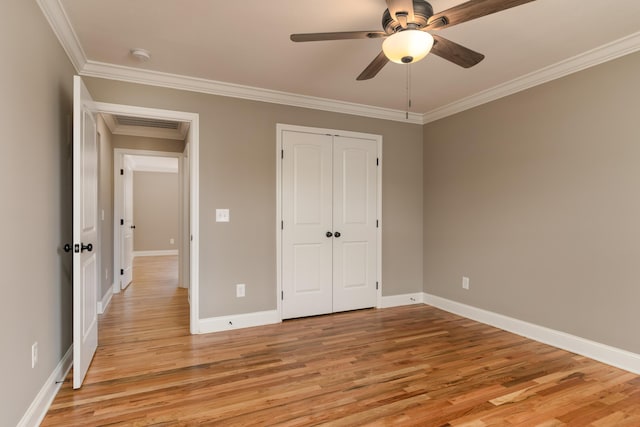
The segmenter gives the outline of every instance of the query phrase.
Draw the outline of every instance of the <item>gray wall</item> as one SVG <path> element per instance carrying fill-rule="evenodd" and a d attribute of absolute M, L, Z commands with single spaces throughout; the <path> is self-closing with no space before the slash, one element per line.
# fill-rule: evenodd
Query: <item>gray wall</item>
<path fill-rule="evenodd" d="M 99 148 L 99 199 L 100 245 L 101 272 L 100 275 L 100 289 L 99 298 L 105 295 L 115 281 L 113 276 L 114 262 L 113 254 L 114 250 L 113 246 L 114 240 L 113 236 L 114 230 L 113 216 L 114 206 L 113 175 L 114 164 L 112 134 L 99 114 L 97 121 L 100 147 Z"/>
<path fill-rule="evenodd" d="M 63 244 L 71 241 L 71 159 L 70 130 L 72 106 L 72 78 L 74 70 L 34 0 L 3 0 L 0 10 L 0 117 L 2 132 L 2 154 L 0 158 L 0 222 L 2 241 L 0 248 L 0 265 L 2 273 L 2 297 L 0 301 L 0 374 L 5 386 L 0 388 L 0 426 L 16 426 L 38 392 L 71 345 L 72 337 L 71 323 L 72 319 L 71 255 L 62 251 Z M 36 340 L 39 347 L 39 361 L 35 369 L 31 369 L 31 346 Z"/>
<path fill-rule="evenodd" d="M 202 318 L 276 309 L 276 255 L 275 251 L 276 179 L 276 123 L 282 123 L 381 134 L 383 138 L 383 266 L 383 295 L 391 295 L 422 291 L 422 126 L 243 100 L 92 78 L 86 78 L 86 82 L 94 98 L 100 101 L 200 113 L 200 314 Z M 230 208 L 231 223 L 215 223 L 215 208 Z M 239 299 L 235 297 L 235 283 L 247 283 L 247 297 Z"/>
<path fill-rule="evenodd" d="M 134 251 L 178 250 L 180 242 L 180 225 L 179 221 L 180 197 L 179 186 L 180 182 L 178 173 L 150 172 L 135 171 L 133 175 L 133 209 L 135 229 L 134 238 Z M 170 243 L 170 238 L 174 238 L 174 244 Z"/>
<path fill-rule="evenodd" d="M 113 135 L 113 148 L 121 148 L 141 150 L 161 151 L 170 152 L 183 153 L 185 146 L 185 141 L 174 140 L 170 139 L 137 136 L 121 135 Z"/>
<path fill-rule="evenodd" d="M 638 331 L 640 292 L 640 122 L 640 53 L 636 53 L 424 126 L 424 292 L 436 295 L 639 353 Z M 470 291 L 461 290 L 462 275 L 470 276 Z"/>

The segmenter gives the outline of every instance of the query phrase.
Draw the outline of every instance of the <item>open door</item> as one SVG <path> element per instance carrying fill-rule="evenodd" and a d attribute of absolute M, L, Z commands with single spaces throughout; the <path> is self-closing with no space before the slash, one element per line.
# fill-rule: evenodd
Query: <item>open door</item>
<path fill-rule="evenodd" d="M 120 240 L 121 244 L 121 289 L 125 289 L 132 281 L 133 263 L 134 230 L 135 226 L 133 223 L 133 172 L 128 158 L 124 155 L 124 163 L 122 171 L 123 185 L 123 209 L 124 217 L 121 223 L 121 236 Z"/>
<path fill-rule="evenodd" d="M 73 333 L 73 389 L 80 388 L 97 347 L 98 337 L 97 297 L 98 273 L 97 239 L 98 235 L 98 162 L 96 122 L 94 115 L 94 103 L 80 76 L 74 76 L 73 156 Z"/>

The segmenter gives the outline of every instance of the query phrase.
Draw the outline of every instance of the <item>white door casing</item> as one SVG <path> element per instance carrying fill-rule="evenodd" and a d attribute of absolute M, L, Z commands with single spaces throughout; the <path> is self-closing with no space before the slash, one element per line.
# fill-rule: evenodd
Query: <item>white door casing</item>
<path fill-rule="evenodd" d="M 130 163 L 125 155 L 125 163 L 122 169 L 123 195 L 123 204 L 122 208 L 123 214 L 123 220 L 120 225 L 121 235 L 121 252 L 121 273 L 120 277 L 121 289 L 123 290 L 132 282 L 133 264 L 134 230 L 133 217 L 133 173 Z"/>
<path fill-rule="evenodd" d="M 278 125 L 279 154 L 278 159 L 278 258 L 279 308 L 283 319 L 378 306 L 381 296 L 379 287 L 380 265 L 380 174 L 377 157 L 381 146 L 381 138 L 373 135 Z"/>
<path fill-rule="evenodd" d="M 283 248 L 282 260 L 283 264 L 282 288 L 286 302 L 283 306 L 282 318 L 290 318 L 328 313 L 332 312 L 332 291 L 331 287 L 332 275 L 332 238 L 326 236 L 327 232 L 332 232 L 332 137 L 328 135 L 296 132 L 283 132 L 282 149 L 287 153 L 282 162 L 283 181 L 282 196 L 282 216 L 285 227 L 282 232 Z"/>
<path fill-rule="evenodd" d="M 98 319 L 97 315 L 98 285 L 98 187 L 98 162 L 96 121 L 94 116 L 95 106 L 87 89 L 79 76 L 74 76 L 73 156 L 73 329 L 73 389 L 80 388 L 96 350 L 98 341 Z"/>

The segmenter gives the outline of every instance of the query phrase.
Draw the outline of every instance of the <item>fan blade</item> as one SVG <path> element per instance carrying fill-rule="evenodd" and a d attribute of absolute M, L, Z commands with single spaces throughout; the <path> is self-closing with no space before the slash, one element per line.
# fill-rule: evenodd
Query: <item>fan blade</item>
<path fill-rule="evenodd" d="M 394 18 L 402 23 L 402 27 L 406 29 L 406 22 L 415 22 L 415 17 L 414 13 L 413 0 L 386 0 L 387 6 L 392 18 Z M 403 14 L 406 14 L 406 20 L 398 17 L 398 13 L 402 14 L 400 16 L 404 16 Z"/>
<path fill-rule="evenodd" d="M 484 59 L 484 55 L 467 48 L 437 35 L 433 35 L 434 40 L 434 44 L 432 48 L 431 53 L 465 68 L 469 68 L 477 64 Z"/>
<path fill-rule="evenodd" d="M 385 56 L 384 52 L 380 52 L 380 53 L 365 69 L 356 79 L 360 81 L 363 80 L 367 80 L 372 78 L 376 76 L 381 69 L 389 62 L 388 58 Z"/>
<path fill-rule="evenodd" d="M 334 40 L 360 39 L 375 38 L 380 38 L 388 36 L 385 32 L 377 31 L 349 31 L 347 32 L 337 32 L 317 33 L 295 34 L 291 34 L 290 39 L 295 42 L 323 41 Z"/>
<path fill-rule="evenodd" d="M 429 18 L 427 28 L 432 23 L 444 18 L 445 22 L 441 25 L 434 25 L 431 29 L 442 29 L 504 10 L 528 3 L 535 0 L 471 0 L 456 6 L 442 12 L 435 14 Z"/>

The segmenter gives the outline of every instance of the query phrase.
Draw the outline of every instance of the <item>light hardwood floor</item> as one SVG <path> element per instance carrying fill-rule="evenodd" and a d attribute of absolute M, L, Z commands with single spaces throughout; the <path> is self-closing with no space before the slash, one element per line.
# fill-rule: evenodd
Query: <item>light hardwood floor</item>
<path fill-rule="evenodd" d="M 137 258 L 133 284 L 123 293 L 116 295 L 100 321 L 99 347 L 82 389 L 73 392 L 69 376 L 52 405 L 42 426 L 153 425 L 296 426 L 319 425 L 345 426 L 366 425 L 467 426 L 640 426 L 640 376 L 423 305 L 353 312 L 287 321 L 281 324 L 196 336 L 188 334 L 188 307 L 186 291 L 177 287 L 177 261 L 175 257 Z"/>

